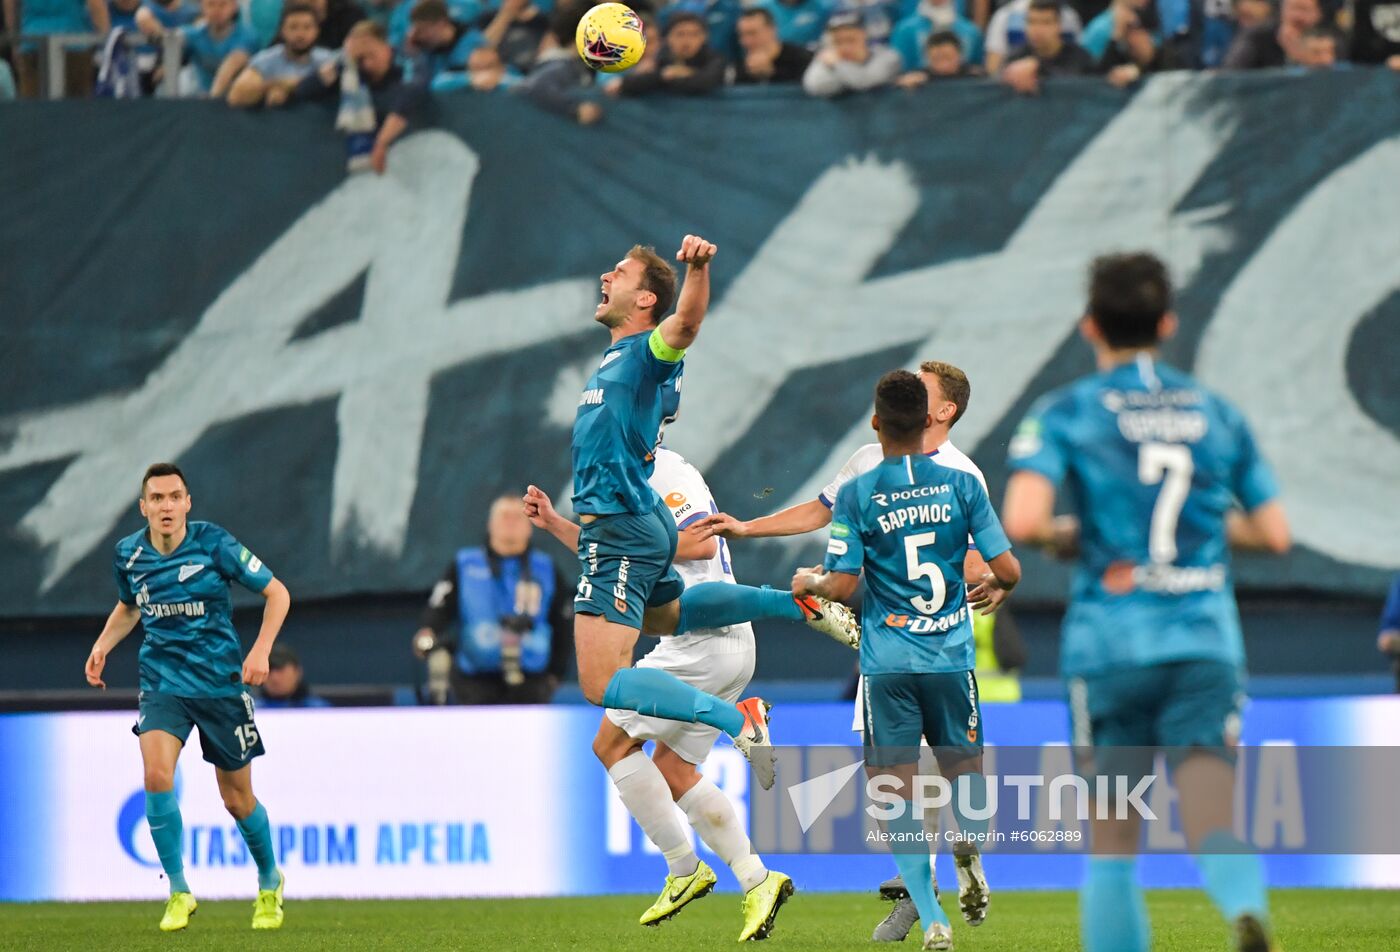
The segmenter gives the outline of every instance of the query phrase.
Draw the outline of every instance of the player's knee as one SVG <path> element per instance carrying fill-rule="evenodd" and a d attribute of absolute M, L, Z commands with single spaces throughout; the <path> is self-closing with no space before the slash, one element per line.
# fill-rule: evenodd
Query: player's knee
<path fill-rule="evenodd" d="M 221 791 L 225 808 L 235 820 L 242 820 L 250 816 L 256 806 L 256 799 L 251 791 L 233 790 Z"/>
<path fill-rule="evenodd" d="M 144 769 L 144 782 L 145 790 L 152 793 L 167 792 L 173 790 L 174 784 L 174 770 L 172 766 L 147 764 Z"/>

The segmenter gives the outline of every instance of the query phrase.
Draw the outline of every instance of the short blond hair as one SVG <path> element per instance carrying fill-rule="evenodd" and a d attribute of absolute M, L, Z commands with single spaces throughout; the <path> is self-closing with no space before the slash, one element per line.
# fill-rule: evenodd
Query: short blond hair
<path fill-rule="evenodd" d="M 954 403 L 957 409 L 949 424 L 950 428 L 958 422 L 965 412 L 970 401 L 971 388 L 969 379 L 963 370 L 949 363 L 938 361 L 925 361 L 920 366 L 920 372 L 937 377 L 944 396 L 948 401 Z"/>

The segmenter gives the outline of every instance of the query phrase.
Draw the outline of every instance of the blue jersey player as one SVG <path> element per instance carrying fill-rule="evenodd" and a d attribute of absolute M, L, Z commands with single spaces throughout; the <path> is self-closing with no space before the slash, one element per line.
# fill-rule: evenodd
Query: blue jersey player
<path fill-rule="evenodd" d="M 987 604 L 989 589 L 1011 590 L 1020 579 L 1020 568 L 983 487 L 975 474 L 943 466 L 922 451 L 923 432 L 930 425 L 928 391 L 918 376 L 903 370 L 888 373 L 877 384 L 874 420 L 884 458 L 875 468 L 847 482 L 836 495 L 825 567 L 799 570 L 793 580 L 793 593 L 850 601 L 865 574 L 860 665 L 865 681 L 863 721 L 866 766 L 872 777 L 893 777 L 898 788 L 912 794 L 922 736 L 935 750 L 942 774 L 960 788 L 952 803 L 964 834 L 973 839 L 987 827 L 966 816 L 963 808 L 977 805 L 983 736 L 974 667 L 971 604 Z M 919 845 L 913 850 L 895 850 L 896 861 L 925 928 L 924 949 L 952 949 L 951 927 L 934 896 L 930 855 L 911 803 L 906 802 L 887 827 Z M 963 582 L 970 534 L 992 574 L 969 593 Z M 980 906 L 979 895 L 964 900 Z"/>
<path fill-rule="evenodd" d="M 145 635 L 139 654 L 140 698 L 136 726 L 143 761 L 147 823 L 172 892 L 159 926 L 164 932 L 184 929 L 197 905 L 184 876 L 182 855 L 183 825 L 173 785 L 176 762 L 193 728 L 198 728 L 204 759 L 214 766 L 219 790 L 257 865 L 259 889 L 252 920 L 253 929 L 277 929 L 283 922 L 283 877 L 277 867 L 267 813 L 252 793 L 251 760 L 264 752 L 255 722 L 253 702 L 244 685 L 261 685 L 268 675 L 270 651 L 291 605 L 288 591 L 266 566 L 225 530 L 211 523 L 186 521 L 192 503 L 182 471 L 173 464 L 156 463 L 146 470 L 139 505 L 148 527 L 117 542 L 113 557 L 119 599 L 89 655 L 85 674 L 91 686 L 106 688 L 101 676 L 109 653 L 141 622 Z M 231 622 L 230 586 L 233 582 L 263 595 L 267 602 L 258 638 L 244 659 L 240 659 L 240 640 Z"/>
<path fill-rule="evenodd" d="M 1237 947 L 1245 952 L 1269 950 L 1266 891 L 1261 862 L 1232 833 L 1234 776 L 1231 749 L 1237 736 L 1243 657 L 1239 618 L 1230 582 L 1229 547 L 1285 553 L 1291 540 L 1274 479 L 1239 412 L 1182 372 L 1157 362 L 1156 350 L 1177 328 L 1165 265 L 1149 254 L 1134 253 L 1101 257 L 1092 266 L 1088 309 L 1080 330 L 1095 352 L 1099 372 L 1045 396 L 1034 406 L 1011 443 L 1011 469 L 1003 515 L 1010 538 L 1079 557 L 1063 629 L 1062 666 L 1068 682 L 1075 745 L 1093 749 L 1096 773 L 1148 773 L 1152 747 L 1164 746 L 1180 796 L 1180 813 L 1188 845 L 1197 853 L 1206 891 L 1235 929 Z M 1150 932 L 1132 857 L 1140 837 L 1140 817 L 1127 809 L 1125 818 L 1094 819 L 1091 832 L 1094 849 L 1080 903 L 1085 948 L 1090 952 L 1146 952 Z M 1057 490 L 1065 486 L 1079 516 L 1054 516 Z"/>

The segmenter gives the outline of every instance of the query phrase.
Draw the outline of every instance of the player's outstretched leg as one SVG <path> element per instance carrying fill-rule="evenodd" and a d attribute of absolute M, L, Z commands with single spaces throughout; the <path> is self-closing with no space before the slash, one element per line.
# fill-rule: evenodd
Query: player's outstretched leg
<path fill-rule="evenodd" d="M 767 724 L 768 705 L 759 698 L 750 698 L 735 704 L 704 692 L 665 672 L 656 669 L 635 667 L 617 670 L 609 681 L 601 699 L 603 707 L 635 711 L 645 715 L 708 725 L 718 728 L 730 736 L 735 746 L 749 761 L 762 788 L 771 789 L 775 779 L 775 761 Z"/>
<path fill-rule="evenodd" d="M 816 630 L 851 648 L 859 648 L 860 626 L 853 612 L 844 605 L 814 596 L 795 597 L 787 591 L 721 582 L 705 582 L 686 588 L 680 599 L 680 617 L 675 630 L 676 634 L 703 629 L 719 628 L 745 622 L 766 619 L 784 619 L 803 621 Z"/>

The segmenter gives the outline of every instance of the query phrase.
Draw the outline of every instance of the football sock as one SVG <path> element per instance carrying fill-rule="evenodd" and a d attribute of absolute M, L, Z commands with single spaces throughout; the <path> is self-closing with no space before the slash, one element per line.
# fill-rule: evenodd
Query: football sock
<path fill-rule="evenodd" d="M 1150 944 L 1150 928 L 1144 898 L 1136 877 L 1136 859 L 1131 857 L 1112 857 L 1094 856 L 1088 860 L 1088 873 L 1080 894 L 1080 917 L 1085 952 L 1147 952 Z"/>
<path fill-rule="evenodd" d="M 1200 846 L 1201 854 L 1197 858 L 1207 894 L 1227 920 L 1232 921 L 1242 914 L 1248 913 L 1267 920 L 1268 906 L 1262 859 L 1228 830 L 1221 829 L 1206 835 Z"/>
<path fill-rule="evenodd" d="M 699 862 L 678 819 L 668 784 L 653 761 L 640 751 L 635 751 L 609 768 L 608 773 L 624 804 L 650 840 L 660 850 L 668 865 L 668 872 L 674 876 L 688 876 L 696 871 Z"/>
<path fill-rule="evenodd" d="M 920 917 L 921 924 L 925 930 L 934 923 L 949 924 L 948 918 L 934 897 L 932 863 L 928 845 L 922 838 L 924 831 L 923 821 L 914 816 L 914 804 L 906 800 L 902 814 L 898 818 L 882 822 L 886 830 L 896 838 L 889 844 L 893 857 Z"/>
<path fill-rule="evenodd" d="M 656 669 L 635 667 L 618 670 L 611 679 L 603 697 L 603 707 L 639 712 L 644 715 L 694 723 L 702 723 L 718 728 L 734 738 L 743 730 L 744 716 L 734 704 L 701 691 L 666 672 Z"/>
<path fill-rule="evenodd" d="M 190 891 L 183 872 L 182 843 L 183 823 L 176 796 L 172 790 L 154 793 L 148 791 L 145 795 L 145 811 L 150 831 L 160 862 L 169 882 L 171 894 Z"/>
<path fill-rule="evenodd" d="M 767 871 L 760 857 L 752 852 L 751 843 L 739 821 L 733 805 L 719 788 L 708 779 L 702 778 L 675 803 L 685 812 L 690 823 L 707 847 L 729 866 L 745 892 L 753 888 L 766 879 Z"/>
<path fill-rule="evenodd" d="M 259 890 L 275 889 L 279 882 L 279 877 L 267 813 L 260 801 L 250 815 L 242 820 L 235 821 L 237 826 L 245 841 L 258 869 Z"/>
<path fill-rule="evenodd" d="M 721 582 L 705 582 L 685 589 L 680 599 L 680 614 L 674 634 L 679 634 L 701 629 L 718 628 L 761 619 L 785 618 L 799 621 L 805 618 L 790 592 L 766 587 L 757 587 Z"/>
<path fill-rule="evenodd" d="M 960 830 L 971 838 L 970 846 L 975 849 L 980 849 L 990 826 L 991 815 L 979 819 L 969 816 L 969 812 L 984 812 L 987 805 L 987 786 L 985 776 L 979 773 L 967 773 L 952 779 L 953 789 L 952 807 Z"/>

